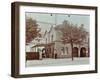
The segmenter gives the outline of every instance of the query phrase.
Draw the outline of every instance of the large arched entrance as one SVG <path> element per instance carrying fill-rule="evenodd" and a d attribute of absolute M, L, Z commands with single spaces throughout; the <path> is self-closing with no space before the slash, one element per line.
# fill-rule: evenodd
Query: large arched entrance
<path fill-rule="evenodd" d="M 80 57 L 86 57 L 86 48 L 84 47 L 83 46 L 80 50 Z"/>
<path fill-rule="evenodd" d="M 75 47 L 73 49 L 73 55 L 74 57 L 78 57 L 78 49 L 79 48 Z"/>

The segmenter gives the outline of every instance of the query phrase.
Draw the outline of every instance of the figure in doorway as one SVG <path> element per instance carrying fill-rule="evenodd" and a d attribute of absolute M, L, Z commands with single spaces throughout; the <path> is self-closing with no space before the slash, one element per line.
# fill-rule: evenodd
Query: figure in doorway
<path fill-rule="evenodd" d="M 45 49 L 44 47 L 42 50 L 42 58 L 46 58 Z"/>
<path fill-rule="evenodd" d="M 54 49 L 54 58 L 57 59 L 57 51 L 58 50 Z"/>

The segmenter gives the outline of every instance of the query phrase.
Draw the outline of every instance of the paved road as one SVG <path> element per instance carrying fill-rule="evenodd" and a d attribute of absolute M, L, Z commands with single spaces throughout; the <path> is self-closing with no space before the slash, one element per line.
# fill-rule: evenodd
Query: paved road
<path fill-rule="evenodd" d="M 62 59 L 57 59 L 45 58 L 47 59 L 37 60 L 28 60 L 26 63 L 26 67 L 32 67 L 36 66 L 34 67 L 39 66 L 56 66 L 69 65 L 78 65 L 89 64 L 89 58 L 74 58 L 73 62 L 71 58 L 67 58 L 66 60 L 66 58 Z"/>

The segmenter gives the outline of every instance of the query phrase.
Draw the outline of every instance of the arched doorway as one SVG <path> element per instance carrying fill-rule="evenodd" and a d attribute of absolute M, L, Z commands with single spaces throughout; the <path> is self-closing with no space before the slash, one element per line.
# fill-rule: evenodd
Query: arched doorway
<path fill-rule="evenodd" d="M 80 50 L 80 57 L 86 57 L 86 48 L 84 47 L 83 46 Z"/>
<path fill-rule="evenodd" d="M 79 48 L 75 47 L 73 49 L 73 55 L 74 57 L 78 57 L 78 49 Z"/>

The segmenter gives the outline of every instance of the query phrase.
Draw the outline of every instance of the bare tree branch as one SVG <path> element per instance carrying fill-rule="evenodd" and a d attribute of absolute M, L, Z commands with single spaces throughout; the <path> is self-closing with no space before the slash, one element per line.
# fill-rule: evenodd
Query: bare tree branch
<path fill-rule="evenodd" d="M 64 44 L 70 43 L 71 44 L 72 52 L 73 52 L 73 44 L 80 44 L 85 40 L 87 35 L 88 35 L 88 32 L 85 30 L 84 25 L 85 24 L 81 24 L 81 25 L 79 28 L 78 26 L 68 22 L 69 21 L 63 20 L 65 21 L 61 24 L 57 26 L 59 27 L 55 27 L 60 30 L 62 34 L 62 39 L 61 39 Z M 73 59 L 73 53 L 72 54 L 72 61 Z"/>

